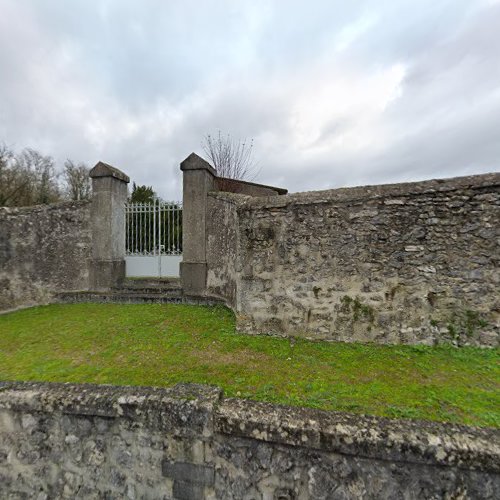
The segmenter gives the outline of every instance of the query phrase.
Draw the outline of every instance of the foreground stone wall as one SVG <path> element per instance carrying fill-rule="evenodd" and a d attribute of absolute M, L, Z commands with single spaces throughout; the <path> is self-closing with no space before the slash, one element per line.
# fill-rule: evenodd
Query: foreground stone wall
<path fill-rule="evenodd" d="M 208 274 L 215 278 L 209 282 L 208 292 L 223 292 L 223 269 L 232 269 L 227 274 L 231 290 L 229 304 L 235 304 L 240 329 L 252 333 L 271 333 L 300 335 L 320 339 L 390 343 L 437 343 L 443 341 L 487 346 L 498 345 L 500 328 L 500 272 L 500 173 L 415 183 L 342 189 L 262 198 L 249 198 L 241 195 L 209 194 L 216 204 L 226 197 L 226 203 L 233 205 L 231 218 L 222 218 L 229 226 L 212 227 L 209 239 L 233 241 L 224 264 L 218 255 L 209 258 Z M 208 251 L 218 253 L 218 245 L 213 245 Z"/>
<path fill-rule="evenodd" d="M 90 202 L 67 202 L 58 204 L 19 208 L 0 208 L 0 310 L 49 302 L 56 292 L 89 289 L 89 269 L 91 257 Z"/>
<path fill-rule="evenodd" d="M 25 383 L 2 383 L 0 387 L 0 498 L 95 498 L 190 499 L 236 499 L 259 500 L 393 498 L 470 498 L 493 499 L 500 488 L 500 436 L 497 430 L 411 421 L 402 421 L 277 406 L 235 399 L 225 399 L 217 388 L 195 385 L 179 385 L 171 389 Z"/>

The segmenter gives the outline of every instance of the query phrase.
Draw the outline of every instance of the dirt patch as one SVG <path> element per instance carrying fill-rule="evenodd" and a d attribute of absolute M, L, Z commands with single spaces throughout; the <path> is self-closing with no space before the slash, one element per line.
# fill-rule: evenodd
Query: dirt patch
<path fill-rule="evenodd" d="M 216 346 L 212 347 L 208 347 L 202 351 L 192 351 L 190 355 L 204 363 L 228 365 L 229 364 L 238 364 L 250 366 L 262 366 L 262 364 L 274 360 L 270 356 L 264 353 L 257 352 L 247 349 L 242 349 L 226 352 L 218 350 Z"/>

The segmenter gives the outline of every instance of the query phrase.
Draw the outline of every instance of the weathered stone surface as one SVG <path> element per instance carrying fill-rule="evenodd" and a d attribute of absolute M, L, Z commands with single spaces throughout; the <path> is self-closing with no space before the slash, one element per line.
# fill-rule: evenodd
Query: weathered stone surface
<path fill-rule="evenodd" d="M 388 343 L 433 344 L 444 342 L 489 346 L 498 345 L 500 328 L 500 266 L 500 173 L 450 179 L 381 186 L 372 186 L 259 198 L 251 198 L 240 194 L 210 193 L 208 203 L 214 216 L 207 224 L 207 293 L 223 298 L 237 312 L 239 329 L 246 332 L 297 335 L 318 339 Z"/>
<path fill-rule="evenodd" d="M 93 289 L 102 291 L 121 284 L 125 275 L 125 221 L 124 204 L 126 200 L 128 176 L 119 170 L 100 161 L 91 171 L 93 190 L 92 201 L 69 202 L 21 208 L 0 207 L 0 311 L 26 306 L 49 303 L 54 300 L 56 294 Z"/>
<path fill-rule="evenodd" d="M 500 453 L 499 433 L 488 429 L 481 429 L 464 426 L 420 421 L 415 422 L 301 408 L 293 408 L 231 398 L 227 398 L 218 409 L 216 428 L 217 432 L 234 436 L 287 445 L 298 446 L 346 455 L 383 460 L 459 467 L 466 463 L 469 469 L 486 470 L 500 474 L 500 464 L 497 460 Z"/>
<path fill-rule="evenodd" d="M 125 205 L 127 198 L 127 184 L 130 178 L 119 170 L 100 161 L 89 173 L 92 180 L 91 226 L 92 238 L 92 261 L 90 276 L 90 285 L 93 290 L 107 290 L 121 285 L 125 277 Z"/>
<path fill-rule="evenodd" d="M 204 294 L 206 287 L 206 230 L 207 208 L 207 193 L 215 188 L 216 171 L 204 160 L 193 153 L 180 164 L 183 172 L 183 209 L 182 213 L 183 241 L 183 260 L 180 266 L 180 271 L 182 287 L 186 293 L 196 295 Z"/>
<path fill-rule="evenodd" d="M 312 451 L 304 447 L 291 449 L 280 444 L 259 444 L 253 440 L 233 440 L 220 442 L 216 452 L 225 456 L 220 461 L 220 468 L 216 477 L 216 498 L 224 500 L 237 499 L 320 499 L 324 500 L 339 499 L 452 499 L 494 499 L 499 485 L 498 477 L 479 472 L 409 463 L 390 462 Z M 264 463 L 259 458 L 268 452 L 269 460 Z"/>
<path fill-rule="evenodd" d="M 231 266 L 233 259 L 231 253 L 234 249 L 234 237 L 236 226 L 235 213 L 231 214 L 224 202 L 218 203 L 212 198 L 207 196 L 210 191 L 214 196 L 217 191 L 226 191 L 228 197 L 220 200 L 231 200 L 231 192 L 256 197 L 264 197 L 285 194 L 287 190 L 255 183 L 218 177 L 214 167 L 192 152 L 181 164 L 183 175 L 183 261 L 181 265 L 181 279 L 184 292 L 188 294 L 213 296 L 224 299 L 231 307 L 235 303 L 235 290 L 232 281 L 234 270 Z M 206 274 L 209 268 L 211 275 Z"/>
<path fill-rule="evenodd" d="M 112 177 L 116 179 L 120 180 L 126 183 L 130 183 L 130 178 L 125 173 L 118 169 L 106 163 L 99 161 L 91 170 L 88 175 L 92 178 L 107 177 Z"/>
<path fill-rule="evenodd" d="M 207 221 L 207 292 L 210 296 L 221 297 L 229 307 L 236 308 L 237 302 L 237 269 L 238 247 L 238 219 L 237 210 L 238 196 L 224 193 L 221 197 L 209 196 L 207 203 L 207 210 L 210 215 Z"/>
<path fill-rule="evenodd" d="M 162 463 L 176 463 L 179 479 L 188 483 L 184 491 L 192 484 L 193 488 L 210 489 L 214 482 L 213 469 L 200 463 L 200 452 L 213 433 L 213 407 L 220 399 L 220 390 L 211 387 L 186 384 L 167 389 L 60 384 L 14 383 L 2 383 L 0 389 L 0 498 L 23 496 L 34 499 L 41 492 L 49 498 L 172 498 L 172 482 L 163 477 Z M 182 474 L 183 470 L 197 475 Z"/>
<path fill-rule="evenodd" d="M 494 499 L 500 487 L 500 439 L 499 430 L 412 421 L 395 420 L 287 407 L 223 398 L 220 389 L 192 384 L 179 385 L 171 389 L 0 382 L 0 498 L 46 498 L 237 499 L 263 499 L 456 498 Z"/>
<path fill-rule="evenodd" d="M 66 202 L 57 204 L 20 208 L 0 208 L 0 310 L 51 302 L 54 293 L 67 291 L 88 289 L 91 257 L 90 202 Z"/>

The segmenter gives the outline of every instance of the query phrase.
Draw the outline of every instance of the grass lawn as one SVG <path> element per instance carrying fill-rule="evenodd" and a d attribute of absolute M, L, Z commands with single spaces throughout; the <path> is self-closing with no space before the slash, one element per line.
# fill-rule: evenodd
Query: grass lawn
<path fill-rule="evenodd" d="M 223 388 L 226 395 L 287 404 L 392 417 L 417 418 L 500 428 L 500 350 L 472 348 L 388 346 L 314 342 L 266 337 L 253 337 L 235 333 L 234 315 L 224 308 L 181 305 L 74 304 L 37 307 L 0 316 L 0 380 L 60 381 L 136 385 L 169 386 L 179 382 L 193 382 L 217 385 Z"/>

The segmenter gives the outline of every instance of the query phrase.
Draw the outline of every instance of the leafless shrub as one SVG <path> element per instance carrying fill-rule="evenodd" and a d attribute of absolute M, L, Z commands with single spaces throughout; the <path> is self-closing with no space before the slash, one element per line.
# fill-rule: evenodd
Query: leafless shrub
<path fill-rule="evenodd" d="M 90 169 L 83 163 L 77 164 L 71 160 L 68 159 L 64 164 L 64 170 L 63 175 L 66 185 L 66 193 L 69 198 L 74 201 L 90 199 L 92 191 L 91 190 L 91 180 L 89 176 Z"/>
<path fill-rule="evenodd" d="M 203 148 L 209 161 L 216 170 L 219 177 L 219 189 L 226 190 L 225 188 L 233 187 L 235 184 L 224 180 L 231 180 L 229 179 L 250 181 L 254 180 L 258 173 L 256 161 L 253 156 L 253 140 L 250 141 L 233 139 L 230 134 L 224 135 L 219 130 L 216 136 L 208 134 L 204 137 Z"/>

